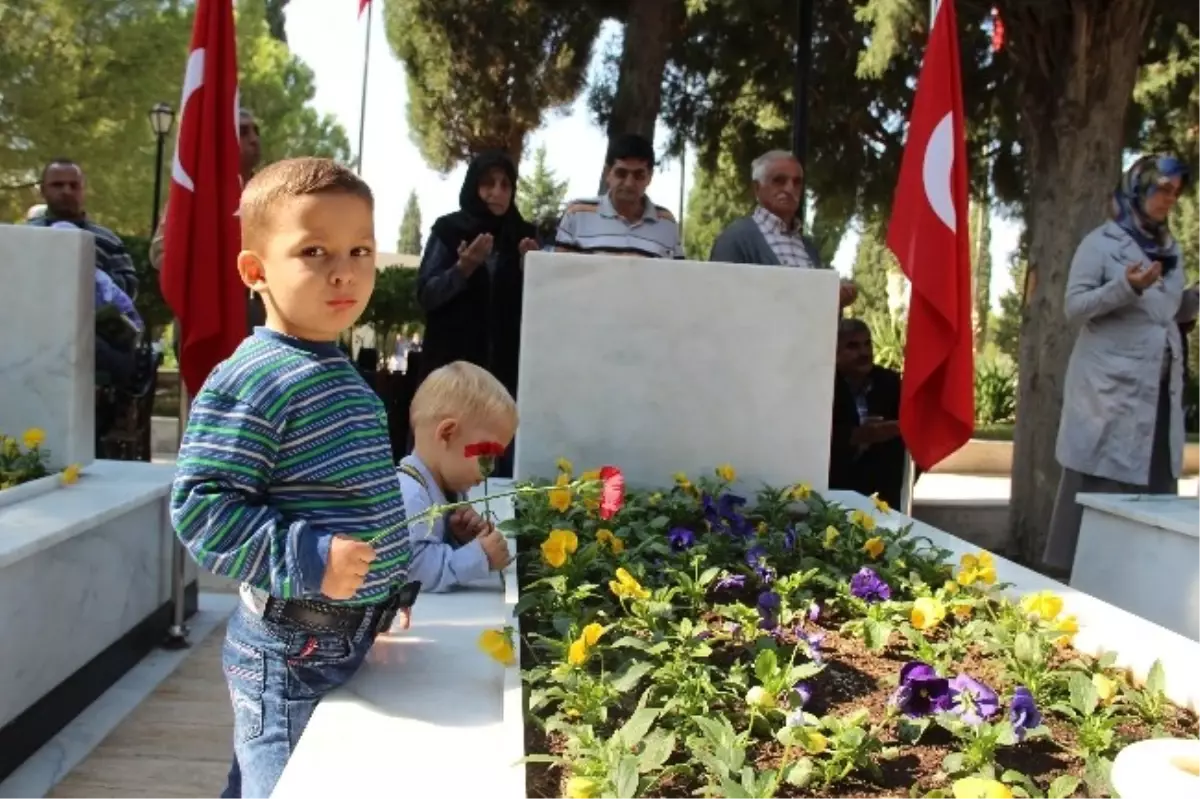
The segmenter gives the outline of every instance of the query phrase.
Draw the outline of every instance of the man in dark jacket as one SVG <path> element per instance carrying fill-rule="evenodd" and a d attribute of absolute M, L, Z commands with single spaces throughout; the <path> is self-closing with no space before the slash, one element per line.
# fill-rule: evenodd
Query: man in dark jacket
<path fill-rule="evenodd" d="M 868 496 L 876 493 L 895 508 L 900 506 L 906 451 L 900 435 L 898 418 L 899 414 L 901 377 L 897 372 L 874 364 L 871 332 L 861 319 L 842 319 L 839 324 L 831 440 L 829 483 L 831 489 L 852 490 Z"/>

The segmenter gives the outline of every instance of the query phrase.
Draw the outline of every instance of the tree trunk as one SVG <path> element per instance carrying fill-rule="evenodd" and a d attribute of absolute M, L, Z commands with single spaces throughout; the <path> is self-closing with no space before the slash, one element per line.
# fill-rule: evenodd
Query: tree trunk
<path fill-rule="evenodd" d="M 1069 4 L 1026 4 L 1016 0 L 1004 18 L 1012 48 L 1011 63 L 1022 73 L 1021 122 L 1029 179 L 1026 219 L 1030 244 L 1024 308 L 1020 337 L 1019 384 L 1009 520 L 1009 554 L 1027 564 L 1040 565 L 1061 470 L 1054 454 L 1063 398 L 1062 383 L 1075 334 L 1064 318 L 1064 293 L 1071 259 L 1082 238 L 1105 219 L 1108 199 L 1119 178 L 1125 117 L 1138 72 L 1138 59 L 1154 0 L 1077 0 Z"/>
<path fill-rule="evenodd" d="M 657 117 L 660 113 L 663 77 L 671 44 L 680 35 L 685 16 L 682 0 L 638 0 L 631 4 L 625 21 L 619 77 L 612 112 L 606 129 L 609 140 L 621 134 L 633 133 L 642 135 L 653 141 Z M 606 191 L 602 168 L 600 192 Z"/>

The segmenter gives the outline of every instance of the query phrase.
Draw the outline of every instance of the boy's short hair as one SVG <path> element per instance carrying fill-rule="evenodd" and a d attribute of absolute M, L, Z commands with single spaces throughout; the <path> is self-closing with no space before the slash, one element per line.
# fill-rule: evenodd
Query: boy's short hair
<path fill-rule="evenodd" d="M 455 361 L 433 371 L 421 382 L 410 404 L 410 423 L 413 428 L 426 424 L 437 424 L 447 418 L 458 417 L 479 420 L 495 420 L 511 424 L 515 429 L 518 419 L 516 403 L 502 383 L 484 368 L 465 361 Z"/>
<path fill-rule="evenodd" d="M 368 185 L 350 169 L 330 159 L 309 157 L 276 161 L 255 174 L 245 187 L 240 200 L 240 215 L 243 246 L 251 246 L 257 242 L 269 231 L 272 213 L 282 200 L 320 194 L 346 194 L 361 198 L 374 210 L 373 195 Z"/>

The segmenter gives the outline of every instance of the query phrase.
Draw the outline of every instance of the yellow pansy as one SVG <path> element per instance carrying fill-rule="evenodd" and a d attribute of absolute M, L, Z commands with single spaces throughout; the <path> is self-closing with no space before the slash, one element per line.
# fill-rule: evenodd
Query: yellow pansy
<path fill-rule="evenodd" d="M 761 686 L 755 686 L 749 689 L 745 697 L 745 701 L 748 706 L 755 707 L 761 709 L 769 709 L 775 707 L 776 703 L 776 697 Z"/>
<path fill-rule="evenodd" d="M 878 493 L 873 493 L 870 498 L 878 511 L 882 513 L 890 513 L 890 507 L 886 501 L 878 497 Z"/>
<path fill-rule="evenodd" d="M 567 559 L 567 555 L 562 540 L 547 538 L 541 545 L 541 550 L 543 558 L 547 564 L 554 568 L 558 568 L 564 565 Z"/>
<path fill-rule="evenodd" d="M 821 733 L 811 728 L 803 728 L 799 737 L 801 745 L 809 754 L 820 754 L 827 750 L 828 744 L 827 738 Z"/>
<path fill-rule="evenodd" d="M 867 540 L 861 549 L 872 559 L 878 559 L 885 550 L 886 546 L 884 540 L 880 537 L 874 537 Z"/>
<path fill-rule="evenodd" d="M 587 470 L 580 475 L 580 480 L 586 482 L 595 482 L 600 480 L 600 469 L 594 469 L 592 470 Z"/>
<path fill-rule="evenodd" d="M 960 585 L 969 586 L 978 581 L 988 585 L 995 584 L 996 577 L 992 555 L 984 550 L 975 555 L 965 553 L 960 560 L 960 570 L 956 579 Z"/>
<path fill-rule="evenodd" d="M 823 545 L 825 549 L 830 550 L 834 549 L 837 539 L 841 533 L 835 526 L 831 525 L 826 528 L 824 536 L 824 541 Z"/>
<path fill-rule="evenodd" d="M 1092 676 L 1092 683 L 1096 690 L 1099 698 L 1101 702 L 1107 702 L 1111 700 L 1116 693 L 1117 685 L 1113 680 L 1102 674 L 1098 673 Z"/>
<path fill-rule="evenodd" d="M 506 666 L 515 665 L 515 655 L 514 648 L 507 630 L 499 630 L 489 629 L 481 633 L 478 643 L 479 648 L 499 662 Z"/>
<path fill-rule="evenodd" d="M 737 472 L 731 464 L 726 463 L 716 467 L 715 471 L 716 475 L 724 482 L 732 482 L 736 480 L 737 476 Z"/>
<path fill-rule="evenodd" d="M 759 536 L 766 535 L 769 531 L 769 527 L 765 521 L 760 521 L 756 526 L 756 531 Z"/>
<path fill-rule="evenodd" d="M 570 483 L 570 477 L 564 473 L 560 473 L 556 481 L 557 488 L 553 489 L 548 492 L 548 499 L 550 507 L 560 512 L 565 512 L 570 509 L 571 501 L 571 493 L 569 489 L 565 487 Z"/>
<path fill-rule="evenodd" d="M 811 486 L 806 483 L 799 483 L 792 487 L 789 492 L 790 499 L 794 500 L 803 501 L 807 500 L 811 497 L 812 491 Z"/>
<path fill-rule="evenodd" d="M 1062 598 L 1050 591 L 1040 591 L 1035 593 L 1027 595 L 1020 600 L 1020 607 L 1027 614 L 1047 622 L 1053 621 L 1061 612 L 1063 605 Z"/>
<path fill-rule="evenodd" d="M 973 614 L 973 609 L 971 605 L 962 603 L 957 603 L 952 606 L 952 611 L 956 617 L 961 621 L 968 621 Z"/>
<path fill-rule="evenodd" d="M 690 482 L 688 477 L 685 472 L 679 471 L 681 472 L 677 472 L 672 476 L 675 482 L 680 485 L 685 484 Z"/>
<path fill-rule="evenodd" d="M 945 617 L 947 608 L 937 599 L 930 597 L 921 597 L 915 600 L 910 616 L 911 625 L 919 630 L 927 631 L 937 627 Z"/>
<path fill-rule="evenodd" d="M 952 792 L 955 799 L 1012 799 L 1013 795 L 1007 785 L 994 779 L 985 779 L 977 777 L 969 777 L 953 782 Z"/>
<path fill-rule="evenodd" d="M 0 436 L 0 441 L 3 441 L 2 450 L 5 455 L 9 457 L 14 457 L 18 455 L 20 451 L 19 444 L 16 439 L 4 436 Z"/>
<path fill-rule="evenodd" d="M 71 485 L 78 481 L 80 475 L 81 469 L 78 464 L 71 464 L 66 467 L 61 474 L 61 482 L 65 485 Z"/>
<path fill-rule="evenodd" d="M 649 496 L 647 501 L 649 506 L 656 506 L 662 499 L 662 494 L 659 492 L 654 492 Z"/>
<path fill-rule="evenodd" d="M 596 622 L 592 622 L 585 626 L 581 633 L 581 640 L 584 640 L 588 647 L 595 646 L 599 639 L 605 631 L 603 626 Z"/>
<path fill-rule="evenodd" d="M 618 568 L 615 573 L 616 579 L 609 582 L 610 590 L 619 598 L 627 598 L 643 600 L 650 598 L 650 592 L 646 589 L 624 568 Z"/>
<path fill-rule="evenodd" d="M 613 534 L 611 530 L 607 529 L 599 529 L 596 534 L 597 542 L 602 545 L 606 545 L 614 554 L 619 554 L 624 551 L 625 546 L 623 540 Z"/>
<path fill-rule="evenodd" d="M 1054 643 L 1059 646 L 1065 646 L 1070 644 L 1074 636 L 1079 630 L 1078 621 L 1076 615 L 1065 615 L 1058 619 L 1054 625 L 1054 630 L 1064 634 L 1055 639 Z"/>
<path fill-rule="evenodd" d="M 548 539 L 553 540 L 561 540 L 567 553 L 572 554 L 576 552 L 578 547 L 578 538 L 574 531 L 567 529 L 552 529 L 548 535 Z"/>
<path fill-rule="evenodd" d="M 579 776 L 568 778 L 565 794 L 568 799 L 595 799 L 600 796 L 600 785 L 598 781 L 592 778 Z"/>
<path fill-rule="evenodd" d="M 32 449 L 39 446 L 45 441 L 46 435 L 42 429 L 38 428 L 30 428 L 23 433 L 22 440 L 26 449 Z"/>
<path fill-rule="evenodd" d="M 959 586 L 956 582 L 949 580 L 944 582 L 942 590 L 946 596 L 955 596 L 959 591 Z"/>
<path fill-rule="evenodd" d="M 873 517 L 869 514 L 861 510 L 855 510 L 850 515 L 850 521 L 855 524 L 861 527 L 864 531 L 869 532 L 873 531 L 876 527 L 876 523 Z"/>
<path fill-rule="evenodd" d="M 556 460 L 556 467 L 559 472 L 567 474 L 569 477 L 573 472 L 573 464 L 568 458 L 561 457 Z"/>
<path fill-rule="evenodd" d="M 568 663 L 573 666 L 582 665 L 587 659 L 590 652 L 604 632 L 603 626 L 594 622 L 584 626 L 579 637 L 572 642 L 568 649 Z"/>

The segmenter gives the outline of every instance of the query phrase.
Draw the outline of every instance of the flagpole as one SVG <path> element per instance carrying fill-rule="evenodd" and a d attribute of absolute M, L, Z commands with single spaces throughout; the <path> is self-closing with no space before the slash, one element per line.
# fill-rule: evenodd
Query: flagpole
<path fill-rule="evenodd" d="M 368 1 L 365 5 L 365 9 L 368 20 L 366 27 L 360 113 L 360 121 L 358 141 L 357 166 L 357 171 L 360 176 L 363 170 L 363 156 L 365 125 L 365 118 L 367 97 L 369 66 L 369 59 L 373 10 L 373 5 Z"/>

